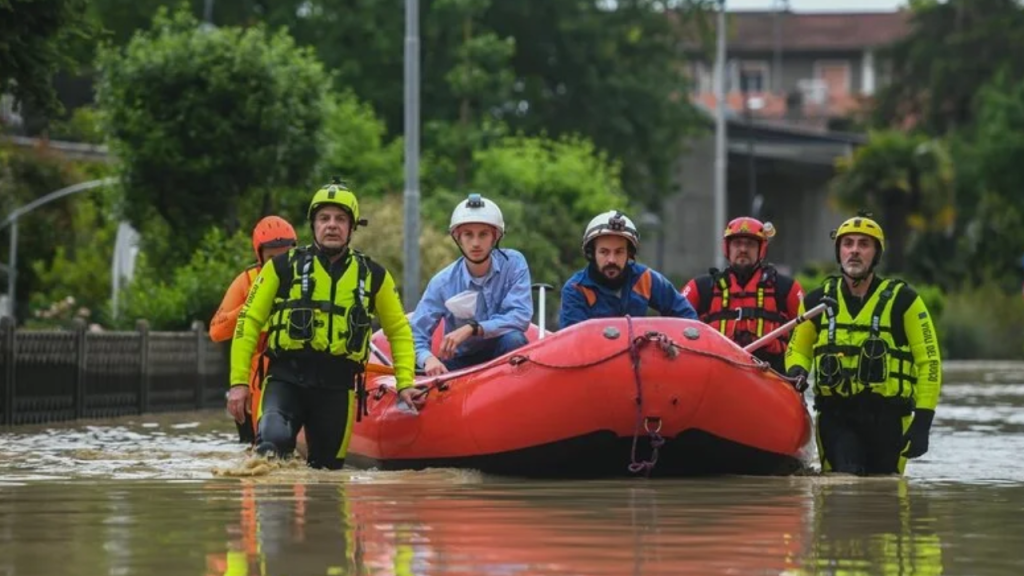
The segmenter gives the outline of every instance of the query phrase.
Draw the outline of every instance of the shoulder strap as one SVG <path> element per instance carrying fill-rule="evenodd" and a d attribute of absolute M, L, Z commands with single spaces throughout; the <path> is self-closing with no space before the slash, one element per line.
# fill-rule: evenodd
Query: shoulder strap
<path fill-rule="evenodd" d="M 313 272 L 315 256 L 313 255 L 312 251 L 306 250 L 298 260 L 299 266 L 301 298 L 303 302 L 311 302 L 312 298 L 313 284 L 313 280 L 312 276 Z"/>
<path fill-rule="evenodd" d="M 710 275 L 696 277 L 695 282 L 699 300 L 699 305 L 696 311 L 698 315 L 705 314 L 710 308 L 710 304 L 713 296 L 714 282 L 714 277 Z"/>
<path fill-rule="evenodd" d="M 836 333 L 836 311 L 833 306 L 828 305 L 825 312 L 828 324 L 828 342 L 835 345 Z M 833 299 L 838 303 L 837 290 L 839 279 L 834 277 L 828 277 L 823 284 L 823 295 Z"/>
<path fill-rule="evenodd" d="M 261 265 L 258 263 L 253 263 L 246 267 L 244 270 L 249 281 L 250 285 L 255 281 L 261 270 Z"/>
<path fill-rule="evenodd" d="M 292 283 L 296 280 L 294 276 L 296 265 L 308 251 L 305 247 L 299 247 L 292 250 L 288 258 L 283 260 L 286 264 L 282 267 L 277 264 L 282 261 L 277 258 L 271 259 L 267 264 L 274 266 L 279 280 L 277 297 L 283 299 L 287 299 L 291 289 Z"/>
<path fill-rule="evenodd" d="M 795 282 L 793 278 L 788 276 L 778 274 L 773 267 L 773 275 L 774 277 L 772 281 L 774 285 L 776 304 L 778 311 L 782 312 L 785 311 L 796 315 L 795 309 L 791 311 L 787 309 L 788 305 L 788 299 Z"/>
<path fill-rule="evenodd" d="M 363 253 L 353 249 L 352 253 L 358 267 L 357 276 L 356 298 L 359 303 L 365 306 L 371 315 L 375 313 L 375 299 L 381 288 L 384 280 L 384 269 Z"/>
<path fill-rule="evenodd" d="M 905 282 L 901 280 L 891 279 L 889 280 L 884 280 L 882 285 L 879 287 L 880 293 L 879 297 L 872 314 L 870 333 L 870 337 L 878 337 L 881 331 L 880 326 L 881 318 L 887 303 L 895 294 Z"/>

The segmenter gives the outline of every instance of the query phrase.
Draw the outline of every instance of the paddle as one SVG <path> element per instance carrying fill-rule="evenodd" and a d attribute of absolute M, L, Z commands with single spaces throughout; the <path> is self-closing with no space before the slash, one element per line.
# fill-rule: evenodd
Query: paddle
<path fill-rule="evenodd" d="M 772 331 L 750 344 L 743 348 L 745 352 L 752 353 L 792 330 L 798 325 L 821 314 L 831 305 L 835 306 L 837 303 L 834 299 L 823 296 L 821 303 Z"/>
<path fill-rule="evenodd" d="M 546 320 L 546 290 L 554 288 L 551 285 L 542 283 L 536 283 L 531 286 L 532 290 L 538 290 L 538 329 L 539 327 L 538 339 L 542 339 L 545 338 L 546 332 L 545 328 Z"/>
<path fill-rule="evenodd" d="M 369 345 L 372 352 L 385 366 L 389 367 L 393 367 L 393 364 L 376 345 L 371 341 Z"/>

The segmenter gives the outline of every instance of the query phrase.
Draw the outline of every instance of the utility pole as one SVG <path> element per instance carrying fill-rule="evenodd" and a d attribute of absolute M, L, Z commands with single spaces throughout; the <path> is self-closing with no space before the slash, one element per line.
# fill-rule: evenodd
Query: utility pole
<path fill-rule="evenodd" d="M 406 27 L 404 69 L 405 78 L 404 107 L 404 159 L 405 179 L 404 202 L 404 252 L 403 301 L 407 310 L 412 310 L 418 302 L 419 296 L 420 269 L 419 252 L 420 219 L 419 148 L 420 129 L 419 26 L 419 0 L 406 0 Z"/>
<path fill-rule="evenodd" d="M 720 241 L 726 225 L 727 175 L 726 124 L 726 101 L 725 78 L 726 48 L 726 13 L 725 0 L 718 0 L 717 29 L 717 46 L 714 70 L 714 84 L 716 104 L 714 203 L 713 241 L 711 245 L 713 250 L 713 258 L 710 262 L 723 263 L 723 256 L 720 250 Z"/>

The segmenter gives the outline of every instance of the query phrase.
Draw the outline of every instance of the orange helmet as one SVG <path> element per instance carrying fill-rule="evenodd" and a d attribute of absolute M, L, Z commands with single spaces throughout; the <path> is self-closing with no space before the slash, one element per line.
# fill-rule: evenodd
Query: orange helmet
<path fill-rule="evenodd" d="M 723 240 L 723 253 L 728 260 L 728 244 L 730 239 L 740 237 L 747 237 L 755 239 L 759 242 L 759 254 L 758 258 L 760 262 L 766 258 L 769 239 L 775 235 L 775 231 L 774 227 L 770 222 L 764 223 L 752 217 L 738 217 L 729 222 L 724 233 Z"/>
<path fill-rule="evenodd" d="M 252 239 L 253 247 L 258 260 L 262 263 L 261 249 L 287 246 L 291 247 L 297 245 L 297 236 L 294 229 L 287 221 L 280 217 L 274 215 L 265 217 L 258 222 L 253 230 Z"/>

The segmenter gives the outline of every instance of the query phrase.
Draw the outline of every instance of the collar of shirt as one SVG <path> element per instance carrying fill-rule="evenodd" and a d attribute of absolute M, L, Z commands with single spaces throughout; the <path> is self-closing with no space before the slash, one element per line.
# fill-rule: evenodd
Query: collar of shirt
<path fill-rule="evenodd" d="M 468 261 L 463 257 L 457 266 L 457 269 L 462 279 L 462 283 L 467 287 L 473 286 L 482 289 L 489 281 L 500 273 L 502 267 L 499 263 L 500 257 L 496 257 L 493 250 L 490 257 L 491 265 L 487 273 L 481 277 L 474 277 L 470 272 L 468 266 Z"/>

